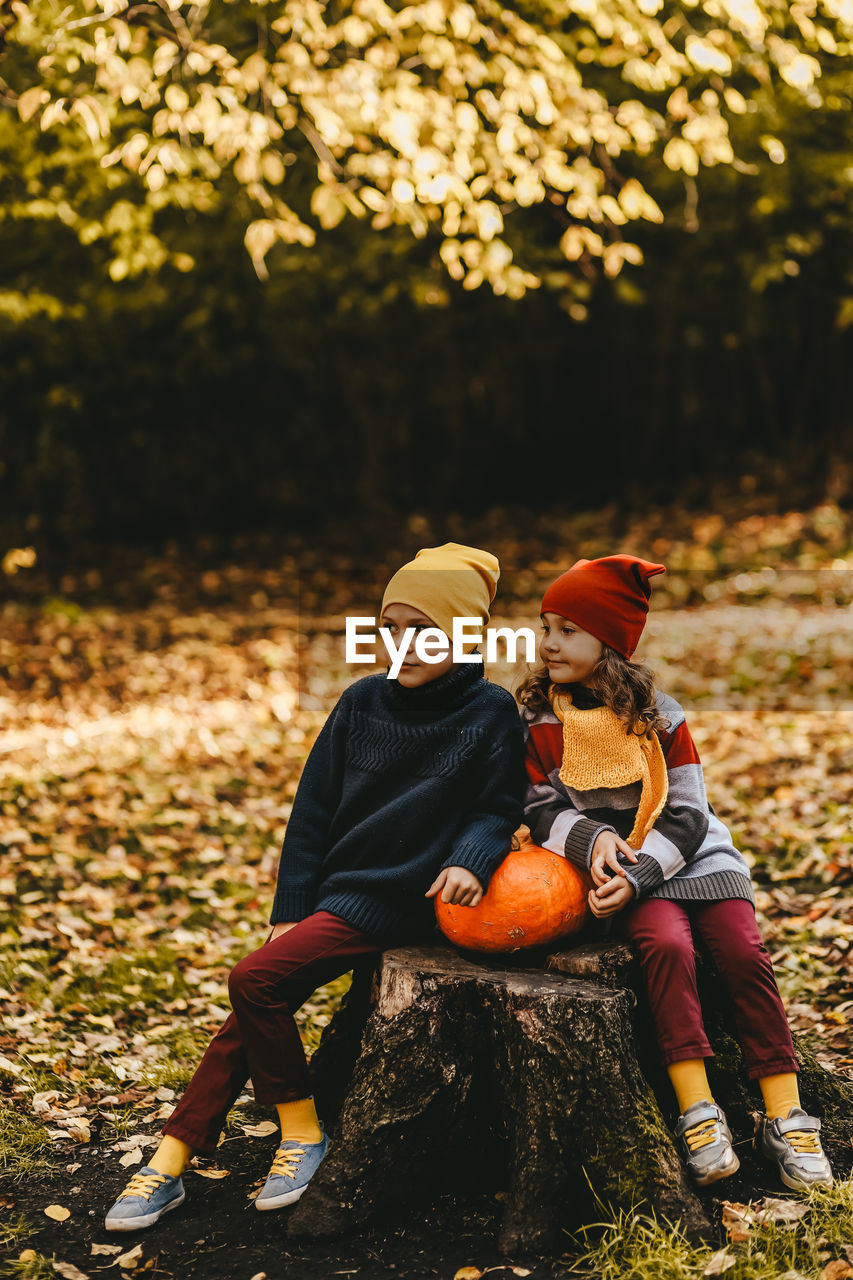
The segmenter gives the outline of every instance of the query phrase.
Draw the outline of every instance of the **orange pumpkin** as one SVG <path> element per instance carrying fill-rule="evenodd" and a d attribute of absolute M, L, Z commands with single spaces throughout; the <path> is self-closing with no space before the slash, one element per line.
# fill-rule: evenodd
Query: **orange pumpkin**
<path fill-rule="evenodd" d="M 438 925 L 447 938 L 463 949 L 487 952 L 510 952 L 549 944 L 580 929 L 588 913 L 587 895 L 592 886 L 591 878 L 561 856 L 529 842 L 511 851 L 493 874 L 487 891 L 476 908 L 444 903 L 439 895 L 434 901 Z"/>

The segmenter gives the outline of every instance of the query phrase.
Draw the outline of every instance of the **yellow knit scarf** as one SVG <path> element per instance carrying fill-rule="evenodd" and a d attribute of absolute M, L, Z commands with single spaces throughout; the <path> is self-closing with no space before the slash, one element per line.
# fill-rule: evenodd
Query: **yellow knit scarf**
<path fill-rule="evenodd" d="M 563 755 L 559 776 L 564 785 L 580 791 L 623 786 L 638 781 L 642 783 L 642 791 L 634 825 L 626 841 L 634 849 L 639 848 L 662 810 L 668 796 L 668 781 L 665 758 L 656 732 L 649 737 L 626 732 L 625 725 L 609 707 L 602 706 L 580 711 L 575 707 L 570 693 L 551 686 L 548 696 L 554 711 L 563 726 Z"/>

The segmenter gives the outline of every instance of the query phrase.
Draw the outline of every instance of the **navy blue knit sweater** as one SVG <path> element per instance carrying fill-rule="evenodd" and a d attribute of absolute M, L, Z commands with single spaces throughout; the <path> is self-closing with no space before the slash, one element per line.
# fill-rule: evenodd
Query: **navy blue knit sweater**
<path fill-rule="evenodd" d="M 380 674 L 363 677 L 344 691 L 318 736 L 303 769 L 283 843 L 271 923 L 297 921 L 319 909 L 334 913 L 367 933 L 394 942 L 426 937 L 434 923 L 433 900 L 423 897 L 441 868 L 456 865 L 469 869 L 485 886 L 510 847 L 510 837 L 522 820 L 525 783 L 523 732 L 512 695 L 485 679 L 482 663 L 457 665 L 430 683 L 411 689 Z"/>

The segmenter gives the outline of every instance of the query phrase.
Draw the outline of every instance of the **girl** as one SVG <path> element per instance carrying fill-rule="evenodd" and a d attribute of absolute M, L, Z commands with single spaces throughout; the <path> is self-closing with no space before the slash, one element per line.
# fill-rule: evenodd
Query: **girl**
<path fill-rule="evenodd" d="M 699 1186 L 727 1177 L 739 1167 L 724 1114 L 712 1098 L 703 1060 L 713 1054 L 705 1034 L 697 993 L 693 933 L 706 943 L 729 993 L 750 1077 L 759 1081 L 766 1109 L 756 1136 L 756 1147 L 775 1164 L 784 1184 L 794 1189 L 832 1185 L 832 1173 L 819 1139 L 820 1121 L 801 1110 L 791 1037 L 770 961 L 757 930 L 748 866 L 707 801 L 702 768 L 680 704 L 656 690 L 650 668 L 629 661 L 646 623 L 651 578 L 665 567 L 623 554 L 577 563 L 549 586 L 542 601 L 541 667 L 532 672 L 518 690 L 526 732 L 527 791 L 524 814 L 535 842 L 563 855 L 591 872 L 590 910 L 601 919 L 621 912 L 624 931 L 638 952 L 644 972 L 654 1027 L 681 1112 L 675 1129 L 688 1167 Z"/>
<path fill-rule="evenodd" d="M 482 659 L 421 663 L 414 650 L 414 635 L 434 625 L 450 637 L 454 617 L 488 617 L 499 575 L 497 558 L 476 548 L 451 543 L 423 550 L 391 578 L 382 601 L 381 620 L 395 638 L 413 632 L 397 679 L 380 674 L 363 677 L 345 690 L 316 740 L 304 768 L 286 829 L 267 943 L 234 966 L 228 982 L 233 1011 L 208 1048 L 177 1108 L 163 1127 L 164 1137 L 151 1161 L 134 1175 L 105 1218 L 108 1231 L 145 1228 L 185 1200 L 181 1175 L 194 1152 L 213 1153 L 227 1114 L 251 1074 L 256 1102 L 275 1107 L 283 1133 L 269 1175 L 255 1202 L 258 1210 L 273 1210 L 300 1198 L 329 1146 L 311 1097 L 306 1060 L 293 1014 L 315 989 L 351 969 L 356 960 L 395 945 L 427 939 L 434 925 L 431 897 L 468 905 L 477 904 L 521 820 L 524 779 L 522 729 L 511 694 L 484 679 Z"/>

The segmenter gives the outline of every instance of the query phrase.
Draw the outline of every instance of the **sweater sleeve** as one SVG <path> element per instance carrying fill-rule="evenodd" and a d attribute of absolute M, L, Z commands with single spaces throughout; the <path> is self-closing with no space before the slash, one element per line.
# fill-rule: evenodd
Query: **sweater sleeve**
<path fill-rule="evenodd" d="M 700 759 L 686 722 L 682 719 L 670 732 L 661 734 L 661 744 L 667 768 L 668 784 L 667 802 L 638 851 L 638 864 L 632 864 L 622 859 L 626 876 L 640 897 L 675 875 L 691 861 L 705 840 L 709 824 L 709 811 Z"/>
<path fill-rule="evenodd" d="M 593 846 L 598 835 L 603 831 L 616 831 L 613 826 L 586 817 L 574 806 L 566 790 L 558 791 L 551 781 L 542 763 L 532 735 L 528 730 L 525 745 L 525 764 L 527 787 L 524 802 L 524 819 L 528 826 L 534 843 L 561 855 L 583 870 L 589 870 Z"/>
<path fill-rule="evenodd" d="M 522 728 L 514 709 L 510 705 L 507 716 L 496 727 L 497 742 L 484 761 L 480 789 L 455 833 L 452 851 L 441 867 L 460 866 L 472 872 L 486 889 L 492 874 L 509 851 L 512 835 L 523 820 L 522 803 L 524 788 L 523 739 Z"/>
<path fill-rule="evenodd" d="M 313 744 L 301 774 L 283 842 L 270 924 L 298 921 L 312 913 L 316 897 L 318 875 L 330 823 L 340 797 L 344 760 L 344 742 L 346 727 L 345 693 L 333 709 Z"/>

